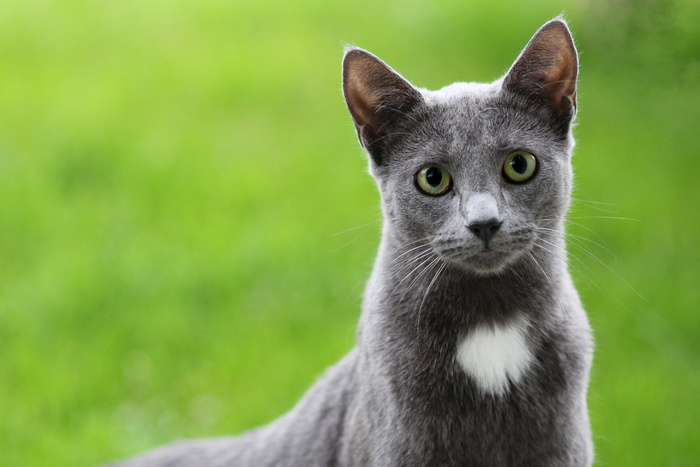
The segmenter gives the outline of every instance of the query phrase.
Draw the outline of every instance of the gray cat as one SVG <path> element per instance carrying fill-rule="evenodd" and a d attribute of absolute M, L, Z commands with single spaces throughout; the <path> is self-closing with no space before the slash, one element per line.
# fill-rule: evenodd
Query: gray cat
<path fill-rule="evenodd" d="M 270 424 L 234 438 L 178 442 L 119 465 L 142 466 L 584 466 L 592 463 L 592 445 L 585 397 L 592 349 L 589 325 L 566 266 L 563 233 L 572 185 L 571 151 L 573 146 L 571 126 L 576 110 L 577 53 L 566 23 L 558 18 L 546 23 L 534 36 L 506 75 L 491 84 L 457 83 L 435 92 L 416 88 L 374 55 L 357 48 L 347 49 L 343 62 L 343 91 L 361 143 L 369 155 L 371 173 L 378 183 L 385 221 L 379 254 L 365 293 L 356 348 L 325 374 L 290 412 Z"/>

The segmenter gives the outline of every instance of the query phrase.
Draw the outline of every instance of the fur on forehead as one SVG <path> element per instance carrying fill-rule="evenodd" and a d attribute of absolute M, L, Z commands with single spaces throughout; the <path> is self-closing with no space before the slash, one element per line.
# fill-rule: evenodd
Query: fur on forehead
<path fill-rule="evenodd" d="M 411 113 L 392 127 L 392 132 L 385 135 L 383 143 L 384 153 L 380 164 L 373 156 L 374 173 L 380 175 L 397 163 L 402 163 L 423 155 L 435 160 L 424 162 L 439 162 L 441 157 L 447 158 L 476 156 L 475 151 L 502 151 L 528 149 L 534 152 L 568 153 L 573 145 L 569 124 L 562 126 L 557 119 L 552 119 L 547 109 L 529 104 L 527 100 L 502 89 L 502 79 L 492 83 L 455 83 L 437 91 L 420 90 L 424 104 L 413 109 Z"/>

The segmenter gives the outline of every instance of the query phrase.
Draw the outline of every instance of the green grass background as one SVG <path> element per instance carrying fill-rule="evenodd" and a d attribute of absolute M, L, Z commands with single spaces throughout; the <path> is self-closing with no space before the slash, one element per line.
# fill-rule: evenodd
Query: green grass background
<path fill-rule="evenodd" d="M 377 53 L 417 85 L 435 89 L 457 80 L 488 81 L 502 75 L 540 24 L 565 10 L 581 53 L 575 160 L 577 186 L 570 230 L 605 247 L 585 242 L 597 259 L 571 244 L 573 272 L 595 329 L 596 353 L 589 398 L 599 466 L 687 466 L 700 464 L 700 214 L 700 133 L 700 8 L 697 1 L 538 2 L 404 1 L 305 2 L 217 0 L 90 1 L 6 0 L 0 7 L 0 462 L 1 466 L 91 466 L 176 439 L 236 433 L 270 420 L 289 409 L 321 371 L 353 347 L 360 294 L 372 264 L 379 237 L 378 197 L 340 93 L 341 46 L 351 42 Z"/>

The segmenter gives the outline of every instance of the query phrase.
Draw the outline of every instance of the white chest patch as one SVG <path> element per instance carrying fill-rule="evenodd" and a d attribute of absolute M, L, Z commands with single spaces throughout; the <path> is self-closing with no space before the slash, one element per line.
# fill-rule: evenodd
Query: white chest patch
<path fill-rule="evenodd" d="M 475 382 L 479 388 L 488 393 L 499 395 L 505 394 L 509 381 L 517 383 L 530 366 L 534 358 L 532 351 L 528 343 L 527 336 L 528 322 L 523 318 L 519 318 L 502 325 L 482 325 L 477 327 L 457 343 L 456 359 L 462 368 Z"/>

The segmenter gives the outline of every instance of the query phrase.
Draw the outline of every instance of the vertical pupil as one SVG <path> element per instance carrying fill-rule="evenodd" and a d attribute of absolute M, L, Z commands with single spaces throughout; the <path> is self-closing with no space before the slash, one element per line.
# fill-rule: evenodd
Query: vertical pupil
<path fill-rule="evenodd" d="M 443 176 L 441 170 L 435 167 L 431 167 L 426 171 L 425 175 L 427 183 L 432 187 L 437 187 L 441 184 Z"/>
<path fill-rule="evenodd" d="M 524 174 L 527 170 L 527 160 L 520 154 L 516 154 L 511 161 L 510 164 L 513 170 L 520 175 Z"/>

